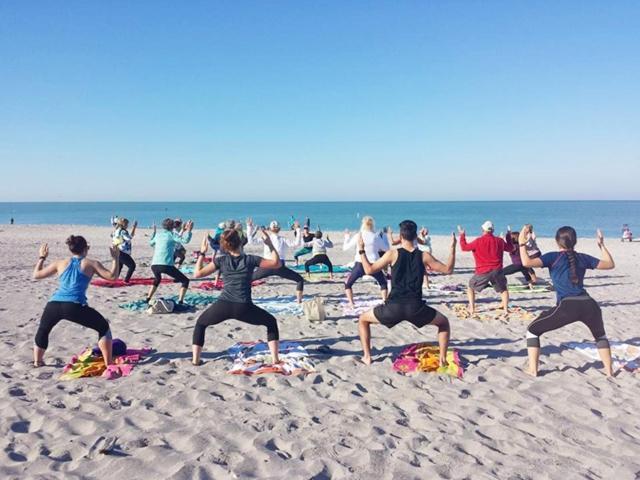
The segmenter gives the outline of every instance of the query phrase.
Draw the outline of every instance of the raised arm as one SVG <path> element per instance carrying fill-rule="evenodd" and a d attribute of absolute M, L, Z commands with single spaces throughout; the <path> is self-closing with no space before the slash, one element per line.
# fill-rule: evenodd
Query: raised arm
<path fill-rule="evenodd" d="M 181 233 L 173 235 L 175 240 L 179 243 L 183 244 L 187 244 L 191 241 L 192 235 L 192 231 L 194 226 L 193 221 L 189 220 L 185 224 Z"/>
<path fill-rule="evenodd" d="M 130 236 L 132 239 L 135 235 L 138 223 L 139 222 L 135 221 L 133 223 L 132 229 L 130 235 Z"/>
<path fill-rule="evenodd" d="M 456 247 L 457 241 L 455 234 L 456 233 L 452 233 L 450 247 L 450 252 L 449 257 L 446 264 L 441 262 L 437 259 L 429 252 L 423 252 L 423 261 L 426 266 L 437 272 L 443 273 L 448 275 L 452 274 L 455 266 Z"/>
<path fill-rule="evenodd" d="M 390 246 L 395 246 L 400 244 L 401 242 L 400 238 L 396 239 L 394 239 L 393 234 L 391 227 L 387 227 L 387 238 Z"/>
<path fill-rule="evenodd" d="M 110 247 L 110 252 L 112 259 L 112 265 L 110 270 L 103 266 L 100 262 L 96 260 L 92 260 L 90 263 L 94 273 L 106 280 L 116 280 L 118 276 L 119 272 L 119 250 L 117 246 Z"/>
<path fill-rule="evenodd" d="M 214 273 L 217 269 L 215 262 L 212 262 L 205 266 L 203 266 L 204 259 L 206 255 L 209 245 L 209 236 L 207 232 L 203 238 L 198 255 L 198 257 L 194 269 L 194 278 L 201 278 L 206 277 Z"/>
<path fill-rule="evenodd" d="M 154 222 L 152 229 L 152 234 L 149 240 L 149 244 L 152 246 L 155 246 L 156 242 L 157 227 L 156 226 Z"/>
<path fill-rule="evenodd" d="M 277 251 L 272 242 L 271 238 L 266 230 L 263 229 L 261 232 L 263 241 L 265 245 L 269 248 L 271 256 L 269 259 L 265 258 L 262 259 L 259 266 L 261 268 L 273 269 L 281 267 L 281 262 Z"/>
<path fill-rule="evenodd" d="M 604 237 L 599 228 L 597 231 L 597 244 L 601 251 L 602 257 L 597 265 L 596 269 L 601 270 L 609 270 L 615 268 L 615 263 L 610 253 L 606 247 L 604 241 Z"/>
<path fill-rule="evenodd" d="M 460 246 L 462 251 L 473 251 L 475 247 L 475 243 L 477 239 L 469 243 L 466 239 L 466 233 L 464 229 L 462 227 L 458 226 L 458 230 L 460 237 Z"/>
<path fill-rule="evenodd" d="M 248 244 L 252 244 L 253 245 L 262 243 L 261 237 L 257 235 L 258 230 L 254 226 L 253 220 L 249 217 L 246 221 L 247 235 Z"/>
<path fill-rule="evenodd" d="M 286 243 L 288 247 L 298 247 L 302 245 L 302 237 L 301 230 L 297 221 L 296 220 L 294 224 L 295 232 L 295 236 L 293 240 L 289 239 L 285 239 L 285 243 Z"/>
<path fill-rule="evenodd" d="M 33 279 L 37 280 L 46 278 L 52 276 L 58 272 L 58 262 L 54 262 L 46 267 L 44 267 L 44 263 L 47 258 L 49 253 L 48 244 L 45 243 L 40 246 L 39 253 L 39 257 L 34 268 L 33 275 Z"/>
<path fill-rule="evenodd" d="M 523 266 L 527 268 L 541 268 L 544 266 L 541 257 L 535 258 L 530 258 L 526 248 L 526 245 L 530 226 L 526 225 L 522 228 L 518 238 L 520 256 Z"/>
<path fill-rule="evenodd" d="M 351 237 L 348 231 L 345 231 L 344 241 L 343 246 L 343 251 L 347 251 L 353 248 L 357 244 L 358 240 L 361 236 L 359 233 L 355 234 Z"/>

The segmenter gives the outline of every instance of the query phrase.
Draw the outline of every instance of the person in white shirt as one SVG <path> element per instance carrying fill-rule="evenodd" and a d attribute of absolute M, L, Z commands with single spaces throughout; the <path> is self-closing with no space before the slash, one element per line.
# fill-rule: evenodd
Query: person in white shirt
<path fill-rule="evenodd" d="M 353 268 L 345 283 L 345 293 L 350 306 L 354 306 L 352 287 L 355 282 L 365 274 L 361 261 L 361 254 L 358 245 L 360 237 L 364 243 L 364 251 L 370 263 L 376 262 L 379 258 L 379 252 L 387 249 L 384 240 L 375 230 L 374 218 L 365 215 L 362 220 L 360 231 L 356 234 L 352 236 L 346 231 L 342 250 L 347 251 L 355 247 L 355 263 Z M 383 272 L 379 271 L 372 275 L 379 284 L 381 292 L 382 300 L 386 301 L 388 290 L 387 281 Z"/>
<path fill-rule="evenodd" d="M 308 242 L 305 242 L 304 245 L 312 249 L 312 258 L 306 261 L 304 264 L 305 271 L 309 279 L 311 277 L 310 268 L 312 265 L 321 264 L 327 266 L 330 278 L 333 279 L 333 265 L 327 255 L 327 248 L 333 248 L 333 243 L 328 236 L 326 240 L 322 238 L 323 234 L 321 230 L 315 231 L 314 239 Z"/>
<path fill-rule="evenodd" d="M 294 222 L 295 238 L 292 240 L 279 235 L 281 229 L 278 221 L 272 221 L 269 226 L 268 235 L 271 240 L 272 246 L 277 251 L 281 264 L 278 269 L 258 268 L 253 272 L 252 281 L 258 280 L 272 276 L 277 276 L 284 279 L 296 282 L 296 295 L 298 303 L 302 302 L 303 291 L 304 287 L 304 280 L 301 275 L 285 266 L 285 256 L 288 247 L 293 248 L 299 248 L 302 244 L 302 239 L 299 222 Z M 247 236 L 250 244 L 259 244 L 265 242 L 261 239 L 254 234 L 258 231 L 254 226 L 252 221 L 247 221 Z M 264 249 L 264 256 L 269 259 L 271 247 L 265 244 Z"/>

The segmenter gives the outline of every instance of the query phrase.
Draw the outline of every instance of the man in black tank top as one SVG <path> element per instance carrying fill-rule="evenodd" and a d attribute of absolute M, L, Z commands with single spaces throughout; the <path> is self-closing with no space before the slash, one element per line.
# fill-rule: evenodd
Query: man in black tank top
<path fill-rule="evenodd" d="M 441 367 L 445 365 L 450 333 L 450 326 L 447 318 L 439 312 L 427 305 L 422 298 L 422 287 L 426 266 L 437 272 L 450 274 L 454 271 L 456 238 L 452 233 L 451 249 L 448 261 L 444 264 L 427 252 L 420 251 L 415 244 L 417 236 L 417 224 L 409 219 L 400 223 L 400 247 L 386 252 L 379 260 L 372 264 L 368 260 L 364 251 L 364 246 L 360 239 L 359 252 L 364 270 L 367 275 L 375 274 L 390 265 L 392 270 L 391 291 L 386 302 L 362 314 L 359 319 L 359 332 L 363 350 L 362 362 L 370 366 L 372 361 L 371 356 L 370 324 L 381 324 L 390 328 L 403 321 L 407 321 L 420 328 L 426 325 L 433 325 L 438 327 L 439 358 Z"/>

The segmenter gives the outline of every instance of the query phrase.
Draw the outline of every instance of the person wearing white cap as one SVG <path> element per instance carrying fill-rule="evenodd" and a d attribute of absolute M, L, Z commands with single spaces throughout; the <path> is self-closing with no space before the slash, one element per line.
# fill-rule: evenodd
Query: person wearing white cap
<path fill-rule="evenodd" d="M 509 296 L 506 278 L 502 271 L 503 267 L 503 258 L 504 252 L 514 252 L 515 246 L 501 238 L 494 235 L 494 224 L 488 220 L 482 224 L 482 235 L 471 242 L 467 242 L 465 230 L 458 225 L 461 251 L 472 251 L 475 262 L 475 273 L 469 282 L 467 291 L 469 304 L 468 309 L 471 314 L 475 313 L 475 294 L 490 286 L 501 295 L 501 305 L 505 313 L 508 313 Z"/>
<path fill-rule="evenodd" d="M 292 240 L 279 235 L 281 229 L 279 223 L 275 220 L 270 223 L 268 232 L 267 232 L 273 247 L 277 251 L 281 264 L 280 268 L 274 269 L 262 268 L 258 268 L 253 272 L 252 281 L 258 280 L 272 276 L 277 276 L 284 279 L 296 282 L 296 294 L 298 303 L 302 302 L 304 284 L 304 280 L 301 275 L 285 266 L 285 258 L 287 247 L 296 248 L 302 246 L 302 237 L 299 222 L 295 221 L 293 225 L 296 237 Z M 254 227 L 252 219 L 247 219 L 247 235 L 249 243 L 254 244 L 265 243 L 261 238 L 257 238 L 256 234 L 258 230 Z M 269 256 L 271 247 L 266 244 L 264 245 L 265 257 Z"/>

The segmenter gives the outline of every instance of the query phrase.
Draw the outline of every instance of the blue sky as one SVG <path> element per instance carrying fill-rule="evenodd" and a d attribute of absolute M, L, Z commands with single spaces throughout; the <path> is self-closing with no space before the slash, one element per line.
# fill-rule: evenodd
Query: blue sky
<path fill-rule="evenodd" d="M 469 1 L 299 2 L 166 2 L 4 1 L 0 5 L 0 201 L 57 200 L 378 200 L 567 199 L 640 199 L 640 2 L 493 2 Z"/>

